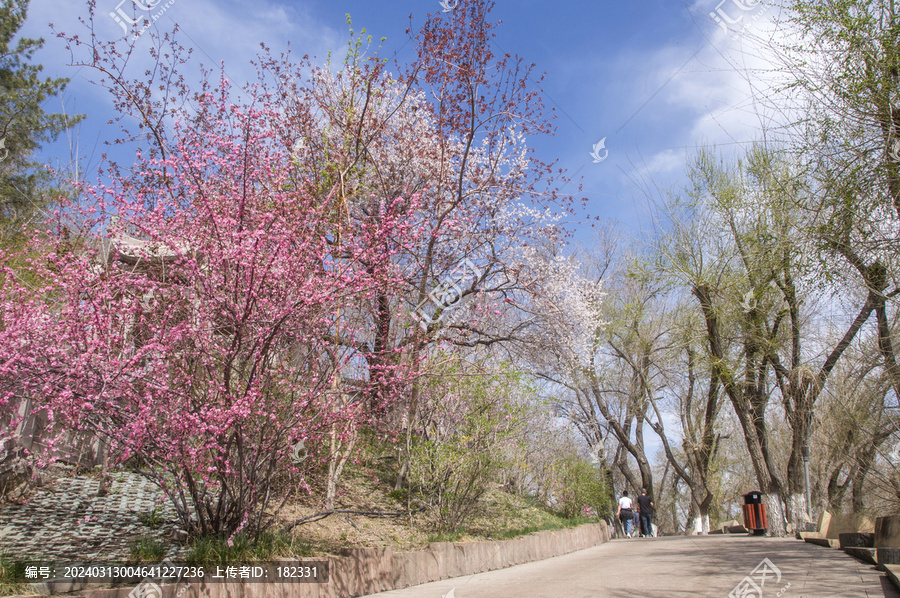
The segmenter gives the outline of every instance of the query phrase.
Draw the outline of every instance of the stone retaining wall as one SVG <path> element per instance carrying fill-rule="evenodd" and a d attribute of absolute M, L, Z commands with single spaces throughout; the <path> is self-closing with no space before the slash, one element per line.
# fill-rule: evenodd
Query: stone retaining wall
<path fill-rule="evenodd" d="M 828 539 L 839 540 L 841 533 L 874 533 L 875 529 L 875 520 L 869 515 L 858 513 L 851 513 L 849 514 L 843 514 L 833 515 L 827 530 L 826 537 Z"/>
<path fill-rule="evenodd" d="M 840 539 L 841 535 L 865 533 L 873 534 L 875 530 L 875 520 L 870 516 L 861 513 L 839 514 L 834 515 L 824 510 L 818 521 L 817 531 L 802 531 L 797 533 L 797 537 L 806 541 L 824 546 L 841 547 Z"/>
<path fill-rule="evenodd" d="M 874 544 L 877 554 L 877 560 L 880 565 L 893 565 L 900 564 L 900 516 L 877 517 L 876 521 L 874 539 Z"/>
<path fill-rule="evenodd" d="M 561 555 L 597 545 L 610 540 L 610 530 L 605 522 L 570 529 L 540 532 L 505 541 L 460 543 L 431 543 L 427 550 L 414 552 L 395 552 L 389 547 L 346 549 L 341 556 L 329 558 L 331 580 L 324 584 L 300 583 L 285 584 L 277 583 L 210 583 L 192 584 L 188 589 L 173 583 L 160 585 L 163 598 L 350 598 L 455 577 L 474 574 Z M 128 598 L 134 587 L 116 589 L 100 589 L 80 592 L 86 598 Z"/>

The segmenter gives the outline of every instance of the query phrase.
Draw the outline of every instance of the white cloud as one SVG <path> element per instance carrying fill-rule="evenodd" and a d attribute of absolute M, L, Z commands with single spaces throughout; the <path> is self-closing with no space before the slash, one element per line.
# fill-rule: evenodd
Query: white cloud
<path fill-rule="evenodd" d="M 684 172 L 684 163 L 695 148 L 706 145 L 715 146 L 725 155 L 737 155 L 751 144 L 780 131 L 796 117 L 787 96 L 776 91 L 784 82 L 777 70 L 780 64 L 777 48 L 786 38 L 786 28 L 780 24 L 782 12 L 779 7 L 759 4 L 726 34 L 707 14 L 717 6 L 717 2 L 703 2 L 692 7 L 697 25 L 706 41 L 691 61 L 684 63 L 697 46 L 691 47 L 680 40 L 658 48 L 644 62 L 657 65 L 658 74 L 652 83 L 662 88 L 653 102 L 651 117 L 657 122 L 673 122 L 671 130 L 679 130 L 675 135 L 662 135 L 643 161 L 635 165 L 635 176 L 678 175 Z M 753 6 L 755 2 L 743 0 L 743 4 Z"/>
<path fill-rule="evenodd" d="M 194 55 L 189 64 L 191 74 L 196 73 L 200 62 L 215 69 L 224 61 L 226 70 L 236 85 L 255 80 L 255 70 L 250 64 L 260 51 L 260 43 L 264 42 L 278 55 L 290 43 L 292 51 L 298 59 L 305 54 L 323 59 L 330 51 L 340 56 L 345 47 L 346 34 L 318 21 L 299 3 L 286 4 L 264 0 L 252 3 L 209 0 L 156 0 L 153 9 L 141 11 L 130 0 L 126 0 L 120 9 L 138 18 L 159 17 L 150 28 L 160 34 L 171 31 L 176 23 L 181 30 L 177 39 L 186 47 L 194 48 Z M 56 0 L 32 0 L 28 20 L 22 34 L 34 37 L 41 36 L 47 38 L 46 49 L 37 58 L 50 75 L 75 77 L 75 70 L 67 65 L 71 60 L 63 41 L 55 38 L 47 25 L 52 22 L 57 31 L 70 35 L 77 34 L 84 41 L 89 40 L 89 32 L 78 20 L 88 20 L 88 11 L 85 3 L 61 3 Z M 99 41 L 110 41 L 123 38 L 122 30 L 111 15 L 120 4 L 120 0 L 97 0 L 94 29 Z M 144 70 L 154 67 L 148 51 L 152 42 L 149 30 L 139 38 L 128 68 L 134 77 L 142 76 Z M 95 77 L 92 73 L 82 70 L 76 77 Z"/>
<path fill-rule="evenodd" d="M 668 149 L 652 155 L 649 160 L 639 166 L 637 173 L 641 178 L 646 177 L 652 178 L 659 175 L 664 175 L 668 176 L 681 174 L 684 170 L 685 151 L 678 149 Z"/>
<path fill-rule="evenodd" d="M 277 58 L 289 45 L 296 61 L 306 54 L 321 64 L 330 51 L 338 62 L 346 51 L 347 33 L 315 18 L 302 2 L 223 0 L 137 0 L 145 6 L 154 5 L 150 10 L 138 10 L 130 0 L 120 6 L 126 13 L 141 17 L 159 16 L 151 28 L 160 35 L 170 32 L 177 22 L 180 31 L 176 39 L 183 47 L 195 49 L 191 59 L 177 69 L 193 89 L 199 88 L 201 64 L 212 71 L 211 76 L 216 83 L 222 61 L 236 98 L 243 83 L 257 81 L 256 69 L 249 63 L 260 53 L 260 42 L 265 42 Z M 34 62 L 43 66 L 43 75 L 51 78 L 66 77 L 72 79 L 62 97 L 48 99 L 44 107 L 58 113 L 63 102 L 67 113 L 87 113 L 87 119 L 61 140 L 45 148 L 46 159 L 56 164 L 62 155 L 64 163 L 70 154 L 81 154 L 80 165 L 88 180 L 99 163 L 102 152 L 109 152 L 111 158 L 128 163 L 135 149 L 117 144 L 112 148 L 105 148 L 102 143 L 120 137 L 120 128 L 106 124 L 117 116 L 111 92 L 95 83 L 102 77 L 94 68 L 69 66 L 90 57 L 87 48 L 76 48 L 73 55 L 54 31 L 69 36 L 78 35 L 81 41 L 89 43 L 91 31 L 78 20 L 90 20 L 87 2 L 60 2 L 56 0 L 31 0 L 27 20 L 20 34 L 32 38 L 45 37 L 45 47 L 34 55 Z M 92 30 L 99 41 L 119 41 L 120 50 L 126 45 L 122 29 L 109 14 L 117 9 L 121 0 L 97 0 Z M 156 70 L 149 50 L 154 42 L 148 29 L 137 41 L 135 49 L 128 62 L 125 78 L 143 79 L 146 71 Z"/>

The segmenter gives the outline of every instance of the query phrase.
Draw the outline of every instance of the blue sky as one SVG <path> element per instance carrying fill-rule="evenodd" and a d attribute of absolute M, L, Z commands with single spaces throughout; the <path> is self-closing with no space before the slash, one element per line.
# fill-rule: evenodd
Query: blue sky
<path fill-rule="evenodd" d="M 521 55 L 546 73 L 545 104 L 556 109 L 558 130 L 555 138 L 530 140 L 543 161 L 555 161 L 582 181 L 589 210 L 572 221 L 578 239 L 589 240 L 588 216 L 620 221 L 625 229 L 636 232 L 647 225 L 645 185 L 672 186 L 682 179 L 685 159 L 699 144 L 717 144 L 728 153 L 761 137 L 761 120 L 751 95 L 751 85 L 764 90 L 766 84 L 753 79 L 753 71 L 767 63 L 760 53 L 779 10 L 755 0 L 696 1 L 648 0 L 638 3 L 603 1 L 591 4 L 571 1 L 500 0 L 492 15 L 503 22 L 497 29 L 496 49 Z M 404 0 L 384 2 L 305 0 L 172 0 L 155 26 L 165 32 L 177 22 L 182 31 L 181 42 L 196 49 L 196 60 L 211 66 L 224 60 L 230 79 L 240 83 L 254 76 L 250 63 L 263 41 L 277 53 L 290 42 L 294 52 L 324 58 L 329 51 L 341 55 L 349 35 L 344 15 L 350 13 L 355 30 L 364 29 L 377 40 L 386 36 L 381 55 L 411 57 L 413 48 L 405 33 L 411 14 L 414 26 L 420 25 L 427 13 L 442 11 L 438 0 Z M 46 46 L 36 57 L 48 75 L 72 78 L 63 100 L 67 111 L 88 114 L 71 139 L 64 139 L 46 150 L 49 163 L 67 160 L 74 142 L 88 181 L 94 179 L 101 153 L 108 152 L 122 161 L 122 148 L 108 148 L 102 144 L 117 137 L 118 128 L 106 122 L 116 116 L 108 92 L 89 82 L 94 73 L 69 66 L 70 56 L 48 26 L 52 22 L 58 32 L 86 34 L 77 19 L 88 14 L 84 1 L 33 0 L 23 35 L 47 38 Z M 108 14 L 120 6 L 132 14 L 132 0 L 98 0 L 96 30 L 101 39 L 120 38 L 122 31 Z M 605 138 L 604 160 L 596 164 L 590 156 L 594 144 Z M 148 60 L 149 34 L 138 40 L 138 54 Z M 709 14 L 714 13 L 732 21 L 726 32 Z M 46 109 L 60 111 L 60 99 L 48 100 Z M 159 2 L 149 14 L 157 14 L 167 3 Z"/>
<path fill-rule="evenodd" d="M 684 162 L 696 146 L 713 143 L 728 154 L 760 138 L 765 119 L 753 98 L 769 94 L 768 83 L 757 75 L 771 67 L 765 55 L 766 40 L 781 35 L 776 24 L 780 11 L 757 0 L 646 0 L 634 3 L 519 0 L 499 0 L 492 17 L 503 22 L 495 29 L 497 50 L 520 55 L 546 73 L 544 103 L 556 110 L 557 136 L 528 140 L 544 162 L 555 161 L 581 182 L 589 206 L 570 221 L 577 242 L 590 243 L 593 233 L 589 223 L 595 218 L 620 221 L 619 231 L 637 236 L 648 227 L 646 187 L 669 188 L 683 182 Z M 277 56 L 289 43 L 295 54 L 317 56 L 320 64 L 330 51 L 341 57 L 349 37 L 345 14 L 350 13 L 355 31 L 364 28 L 376 41 L 384 36 L 381 54 L 411 60 L 414 50 L 405 33 L 411 15 L 416 29 L 428 13 L 442 11 L 438 0 L 397 0 L 390 2 L 300 0 L 136 0 L 161 7 L 170 4 L 155 25 L 160 32 L 179 24 L 182 44 L 195 48 L 195 61 L 214 66 L 223 60 L 231 82 L 239 83 L 256 78 L 250 63 L 264 41 Z M 86 179 L 94 181 L 104 151 L 125 164 L 134 148 L 105 146 L 119 135 L 119 127 L 107 122 L 117 116 L 109 93 L 91 82 L 94 72 L 69 66 L 70 56 L 52 30 L 86 36 L 78 18 L 88 15 L 85 1 L 32 0 L 23 36 L 47 38 L 46 47 L 35 56 L 47 76 L 72 78 L 63 98 L 47 100 L 47 110 L 86 113 L 87 119 L 68 137 L 45 149 L 46 160 L 54 166 L 77 154 Z M 120 38 L 123 32 L 108 14 L 120 6 L 133 15 L 132 0 L 97 0 L 96 34 L 103 40 Z M 133 74 L 149 67 L 149 34 L 140 38 Z M 604 161 L 595 164 L 590 154 L 595 144 L 605 137 Z M 714 13 L 733 22 L 722 29 L 709 14 Z M 677 435 L 677 421 L 667 422 L 669 436 Z M 648 436 L 650 453 L 659 448 L 655 437 Z"/>

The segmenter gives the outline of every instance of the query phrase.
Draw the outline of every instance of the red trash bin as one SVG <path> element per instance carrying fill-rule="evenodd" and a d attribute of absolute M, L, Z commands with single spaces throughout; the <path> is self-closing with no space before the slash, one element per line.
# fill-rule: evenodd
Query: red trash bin
<path fill-rule="evenodd" d="M 744 526 L 746 528 L 755 535 L 764 535 L 767 530 L 767 522 L 766 507 L 763 503 L 761 492 L 753 491 L 744 495 L 744 504 L 742 508 L 743 512 Z"/>

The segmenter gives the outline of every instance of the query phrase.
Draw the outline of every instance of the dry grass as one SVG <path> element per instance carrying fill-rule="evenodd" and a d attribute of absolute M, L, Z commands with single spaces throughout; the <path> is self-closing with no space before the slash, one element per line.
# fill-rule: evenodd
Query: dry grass
<path fill-rule="evenodd" d="M 454 533 L 438 533 L 435 513 L 428 510 L 407 515 L 405 500 L 398 500 L 390 485 L 375 472 L 358 466 L 346 470 L 341 485 L 342 490 L 335 503 L 335 510 L 403 512 L 404 516 L 386 517 L 352 514 L 334 514 L 318 521 L 302 524 L 294 528 L 293 535 L 317 555 L 337 554 L 341 549 L 376 546 L 389 546 L 398 551 L 412 551 L 426 548 L 429 542 L 440 541 L 460 542 L 503 539 L 542 529 L 557 529 L 587 522 L 584 520 L 568 520 L 530 503 L 526 499 L 503 492 L 499 488 L 490 490 L 483 499 L 478 513 L 465 528 Z M 280 522 L 287 524 L 325 510 L 322 501 L 307 499 L 288 503 L 279 515 Z M 414 500 L 411 505 L 414 512 L 422 503 Z"/>

